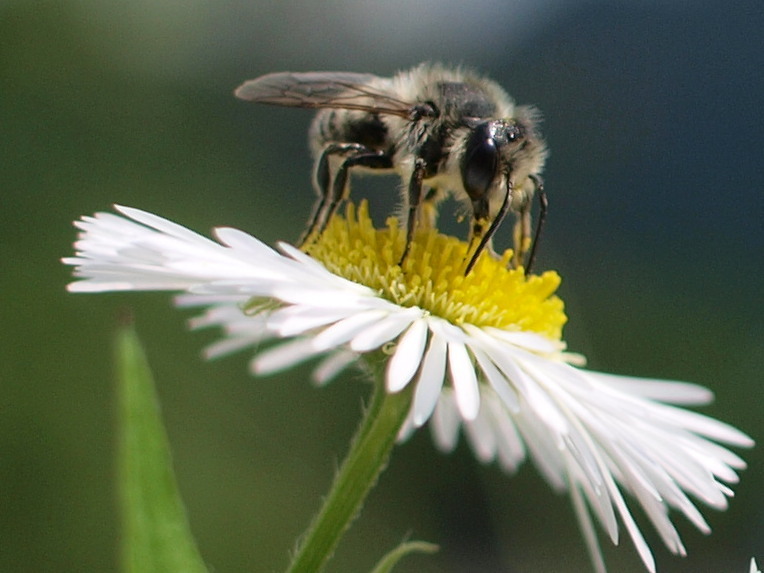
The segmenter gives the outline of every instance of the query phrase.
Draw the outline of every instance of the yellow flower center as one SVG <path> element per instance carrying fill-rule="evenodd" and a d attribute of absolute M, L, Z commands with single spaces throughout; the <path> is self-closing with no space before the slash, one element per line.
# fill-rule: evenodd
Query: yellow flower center
<path fill-rule="evenodd" d="M 507 249 L 499 259 L 483 254 L 469 274 L 464 276 L 468 244 L 454 237 L 443 235 L 432 229 L 418 229 L 402 267 L 398 263 L 405 245 L 405 230 L 399 227 L 397 219 L 389 217 L 386 228 L 375 229 L 369 216 L 367 202 L 362 202 L 357 210 L 353 204 L 348 204 L 345 217 L 335 215 L 319 238 L 305 247 L 306 252 L 318 260 L 333 273 L 376 290 L 385 298 L 401 306 L 417 306 L 454 324 L 472 324 L 479 327 L 496 327 L 504 330 L 534 332 L 559 341 L 566 318 L 563 301 L 554 294 L 560 283 L 560 276 L 553 270 L 539 275 L 525 275 L 524 270 L 507 268 L 513 252 Z"/>

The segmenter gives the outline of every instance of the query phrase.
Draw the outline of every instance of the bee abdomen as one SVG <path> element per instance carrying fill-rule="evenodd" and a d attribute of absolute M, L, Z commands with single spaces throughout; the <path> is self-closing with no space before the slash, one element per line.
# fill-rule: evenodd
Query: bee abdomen
<path fill-rule="evenodd" d="M 326 109 L 319 112 L 314 120 L 311 130 L 311 143 L 315 151 L 323 149 L 328 142 L 351 143 L 358 143 L 370 149 L 385 151 L 390 151 L 391 147 L 388 128 L 385 122 L 379 114 L 375 114 L 345 110 Z"/>

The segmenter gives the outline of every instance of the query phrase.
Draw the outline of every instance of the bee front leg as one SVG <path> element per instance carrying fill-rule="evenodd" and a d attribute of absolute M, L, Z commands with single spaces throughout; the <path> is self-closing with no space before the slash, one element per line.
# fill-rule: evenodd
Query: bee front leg
<path fill-rule="evenodd" d="M 474 264 L 480 252 L 480 248 L 476 249 L 474 245 L 483 243 L 483 238 L 485 234 L 485 228 L 489 215 L 489 203 L 486 197 L 481 197 L 472 201 L 472 210 L 473 210 L 469 235 L 469 241 L 467 249 L 467 255 L 472 254 L 468 267 L 468 273 Z"/>
<path fill-rule="evenodd" d="M 520 208 L 515 223 L 513 231 L 513 241 L 514 251 L 512 261 L 512 268 L 518 268 L 524 265 L 525 259 L 527 254 L 531 248 L 531 200 L 524 203 Z"/>
<path fill-rule="evenodd" d="M 484 228 L 489 216 L 489 204 L 486 196 L 481 197 L 472 201 L 473 211 L 472 234 L 468 249 L 468 255 L 471 251 L 472 255 L 465 269 L 465 277 L 472 270 L 483 250 L 490 245 L 490 241 L 503 220 L 505 218 L 511 204 L 512 194 L 513 189 L 510 181 L 506 186 L 505 195 L 501 206 L 499 210 L 492 220 L 488 229 L 484 233 Z M 479 241 L 478 246 L 472 251 L 472 246 L 476 240 Z"/>

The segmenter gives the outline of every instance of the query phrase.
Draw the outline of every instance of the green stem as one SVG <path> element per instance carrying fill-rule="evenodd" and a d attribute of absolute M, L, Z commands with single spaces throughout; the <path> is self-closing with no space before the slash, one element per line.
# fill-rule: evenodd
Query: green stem
<path fill-rule="evenodd" d="M 387 464 L 399 430 L 409 410 L 413 394 L 409 387 L 396 394 L 390 394 L 385 391 L 382 373 L 377 371 L 372 400 L 352 442 L 348 453 L 335 479 L 327 498 L 305 534 L 288 569 L 288 573 L 316 573 L 321 571 L 334 552 L 341 537 L 359 513 L 364 500 Z"/>

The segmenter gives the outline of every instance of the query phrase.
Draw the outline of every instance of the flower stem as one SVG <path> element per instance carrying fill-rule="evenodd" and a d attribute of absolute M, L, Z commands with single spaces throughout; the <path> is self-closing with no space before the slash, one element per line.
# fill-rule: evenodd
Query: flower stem
<path fill-rule="evenodd" d="M 350 449 L 335 479 L 322 507 L 302 539 L 288 569 L 288 573 L 316 573 L 321 571 L 334 552 L 341 537 L 359 513 L 364 500 L 387 464 L 399 430 L 409 410 L 413 393 L 409 387 L 398 393 L 392 394 L 385 391 L 383 373 L 377 372 L 373 395 L 364 417 L 351 443 Z"/>

